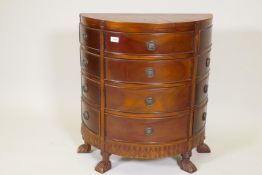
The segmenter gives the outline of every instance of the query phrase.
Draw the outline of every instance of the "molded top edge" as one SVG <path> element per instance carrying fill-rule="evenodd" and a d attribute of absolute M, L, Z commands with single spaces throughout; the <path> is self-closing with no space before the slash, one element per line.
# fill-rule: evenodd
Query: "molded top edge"
<path fill-rule="evenodd" d="M 156 24 L 177 23 L 181 23 L 194 22 L 206 20 L 214 18 L 212 14 L 174 14 L 162 13 L 164 14 L 158 13 L 151 14 L 149 13 L 133 13 L 135 14 L 129 13 L 82 13 L 81 12 L 80 17 L 85 18 L 90 18 L 102 21 L 120 22 L 121 24 L 122 22 L 129 23 L 137 23 L 152 24 Z"/>
<path fill-rule="evenodd" d="M 212 21 L 213 15 L 211 14 L 172 14 L 164 13 L 166 14 L 156 13 L 152 14 L 148 13 L 105 13 L 80 13 L 80 23 L 86 26 L 91 28 L 107 30 L 111 31 L 128 32 L 165 32 L 188 31 L 193 31 L 197 22 L 200 28 L 204 28 L 208 26 L 212 25 Z"/>

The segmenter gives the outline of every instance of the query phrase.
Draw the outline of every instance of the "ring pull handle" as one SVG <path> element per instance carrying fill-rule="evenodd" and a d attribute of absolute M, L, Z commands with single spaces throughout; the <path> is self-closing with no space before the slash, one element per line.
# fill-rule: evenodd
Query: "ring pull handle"
<path fill-rule="evenodd" d="M 84 85 L 82 85 L 81 90 L 82 88 L 82 92 L 87 93 L 89 89 L 88 86 Z"/>
<path fill-rule="evenodd" d="M 82 113 L 82 117 L 84 120 L 88 120 L 89 119 L 89 115 L 88 111 L 84 111 L 86 112 Z"/>
<path fill-rule="evenodd" d="M 153 130 L 154 132 L 153 128 L 149 127 L 145 128 L 144 129 L 144 135 L 148 136 L 153 135 Z"/>
<path fill-rule="evenodd" d="M 146 68 L 145 71 L 146 76 L 149 78 L 153 78 L 155 75 L 155 70 L 152 68 Z"/>
<path fill-rule="evenodd" d="M 207 113 L 205 112 L 203 112 L 202 116 L 202 120 L 205 121 L 206 121 L 206 119 Z"/>
<path fill-rule="evenodd" d="M 156 42 L 154 41 L 148 41 L 147 43 L 147 47 L 148 51 L 155 51 L 156 49 Z"/>
<path fill-rule="evenodd" d="M 207 93 L 208 91 L 208 85 L 206 84 L 203 89 L 204 93 Z"/>
<path fill-rule="evenodd" d="M 206 67 L 209 67 L 210 65 L 210 58 L 208 56 L 206 59 Z"/>
<path fill-rule="evenodd" d="M 145 104 L 148 106 L 153 105 L 155 101 L 153 97 L 146 97 L 145 100 Z"/>

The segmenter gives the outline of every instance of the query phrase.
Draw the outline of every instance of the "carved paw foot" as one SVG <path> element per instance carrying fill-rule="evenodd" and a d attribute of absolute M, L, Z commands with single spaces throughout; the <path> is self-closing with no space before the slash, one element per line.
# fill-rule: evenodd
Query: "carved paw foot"
<path fill-rule="evenodd" d="M 79 146 L 77 152 L 78 153 L 87 153 L 91 152 L 91 145 L 87 144 L 83 144 Z"/>
<path fill-rule="evenodd" d="M 179 163 L 180 168 L 185 171 L 189 173 L 192 173 L 198 170 L 197 169 L 196 167 L 190 160 L 186 159 L 182 159 Z"/>
<path fill-rule="evenodd" d="M 95 168 L 95 170 L 99 172 L 99 173 L 103 173 L 109 170 L 110 168 L 111 170 L 111 162 L 109 161 L 103 161 L 99 162 Z"/>
<path fill-rule="evenodd" d="M 211 151 L 208 145 L 204 143 L 203 143 L 198 146 L 197 147 L 197 152 L 200 153 L 210 153 Z"/>

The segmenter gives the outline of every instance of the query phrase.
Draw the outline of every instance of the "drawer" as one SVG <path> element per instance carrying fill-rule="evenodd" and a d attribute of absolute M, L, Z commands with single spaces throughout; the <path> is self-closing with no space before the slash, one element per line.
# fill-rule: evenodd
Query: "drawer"
<path fill-rule="evenodd" d="M 172 112 L 181 110 L 186 108 L 190 106 L 191 86 L 187 85 L 181 85 L 176 87 L 166 88 L 135 88 L 117 87 L 109 85 L 106 85 L 106 109 L 110 110 L 135 113 L 143 113 L 166 112 Z"/>
<path fill-rule="evenodd" d="M 199 46 L 200 51 L 202 51 L 209 48 L 210 46 L 211 48 L 211 41 L 212 37 L 211 39 L 212 33 L 212 27 L 207 27 L 209 28 L 205 28 L 201 30 L 200 31 L 200 48 Z"/>
<path fill-rule="evenodd" d="M 198 61 L 197 74 L 198 77 L 201 77 L 208 73 L 210 68 L 209 69 L 210 63 L 210 52 L 203 54 L 198 57 Z"/>
<path fill-rule="evenodd" d="M 96 49 L 99 49 L 100 47 L 100 35 L 99 31 L 94 29 L 88 28 L 83 25 L 80 24 L 79 27 L 79 38 L 80 42 L 82 45 Z"/>
<path fill-rule="evenodd" d="M 188 122 L 189 114 L 188 114 L 174 118 L 172 117 L 166 118 L 152 118 L 148 119 L 138 118 L 128 118 L 112 115 L 106 115 L 106 135 L 108 139 L 121 141 L 132 142 L 169 142 L 178 140 L 183 139 L 187 137 L 188 127 Z"/>
<path fill-rule="evenodd" d="M 100 112 L 99 110 L 94 108 L 89 105 L 83 100 L 82 99 L 81 108 L 81 114 L 82 120 L 87 127 L 95 133 L 98 133 L 99 131 L 99 124 Z"/>
<path fill-rule="evenodd" d="M 99 55 L 93 54 L 89 52 L 88 52 L 83 48 L 81 46 L 80 53 L 80 60 L 81 68 L 87 73 L 97 77 L 100 77 L 100 59 Z"/>
<path fill-rule="evenodd" d="M 82 90 L 82 95 L 89 103 L 97 105 L 100 105 L 100 84 L 97 82 L 93 80 L 89 79 L 86 77 L 82 76 L 81 88 Z"/>
<path fill-rule="evenodd" d="M 197 105 L 204 101 L 207 98 L 208 94 L 208 77 L 204 78 L 203 80 L 197 81 L 196 88 L 195 101 L 195 105 Z"/>
<path fill-rule="evenodd" d="M 146 33 L 127 33 L 105 32 L 105 43 L 106 41 L 105 51 L 110 52 L 124 53 L 133 54 L 167 54 L 181 52 L 189 52 L 193 50 L 193 32 L 189 32 L 165 33 L 152 34 Z"/>
<path fill-rule="evenodd" d="M 204 106 L 196 108 L 194 112 L 193 130 L 193 134 L 196 134 L 205 126 L 207 114 L 206 110 L 207 112 L 207 104 L 204 105 Z"/>
<path fill-rule="evenodd" d="M 118 81 L 134 83 L 167 83 L 180 81 L 187 80 L 191 79 L 192 71 L 192 59 L 163 60 L 150 61 L 140 60 L 130 60 L 118 59 L 106 58 L 106 79 L 114 81 Z"/>

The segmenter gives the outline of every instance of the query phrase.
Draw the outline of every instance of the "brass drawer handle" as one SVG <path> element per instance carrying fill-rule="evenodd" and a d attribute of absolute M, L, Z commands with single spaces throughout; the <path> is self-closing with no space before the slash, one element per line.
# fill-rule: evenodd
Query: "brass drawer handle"
<path fill-rule="evenodd" d="M 146 76 L 149 78 L 153 78 L 155 74 L 155 70 L 152 68 L 146 68 L 145 71 Z"/>
<path fill-rule="evenodd" d="M 146 97 L 145 99 L 145 103 L 147 106 L 152 105 L 153 105 L 155 101 L 153 97 Z"/>
<path fill-rule="evenodd" d="M 207 93 L 208 91 L 208 85 L 206 84 L 203 89 L 204 93 Z"/>
<path fill-rule="evenodd" d="M 210 58 L 208 56 L 206 59 L 206 67 L 209 67 L 210 63 Z"/>
<path fill-rule="evenodd" d="M 151 41 L 147 42 L 147 47 L 148 51 L 155 51 L 156 49 L 156 42 L 154 41 Z"/>
<path fill-rule="evenodd" d="M 87 93 L 89 89 L 88 86 L 84 85 L 82 85 L 81 90 L 82 88 L 82 92 Z"/>
<path fill-rule="evenodd" d="M 152 135 L 154 130 L 152 129 L 154 128 L 148 127 L 146 128 L 144 128 L 144 133 L 147 137 L 148 136 Z"/>
<path fill-rule="evenodd" d="M 207 113 L 205 112 L 203 112 L 202 116 L 202 120 L 205 121 L 206 121 L 206 119 Z"/>
<path fill-rule="evenodd" d="M 82 117 L 84 120 L 88 120 L 89 118 L 89 114 L 86 110 L 83 114 L 82 112 Z"/>

